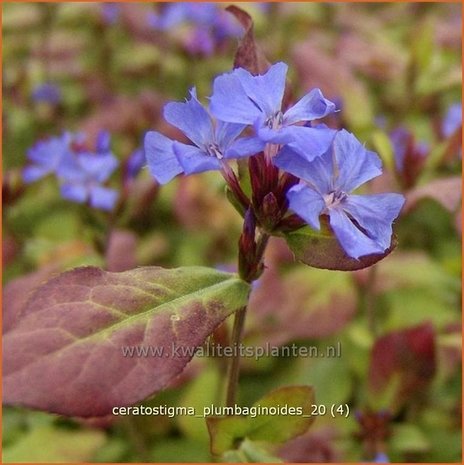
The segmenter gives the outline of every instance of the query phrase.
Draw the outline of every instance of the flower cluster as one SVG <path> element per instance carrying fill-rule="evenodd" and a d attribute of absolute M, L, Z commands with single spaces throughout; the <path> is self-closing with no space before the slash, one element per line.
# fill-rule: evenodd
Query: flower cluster
<path fill-rule="evenodd" d="M 253 218 L 261 228 L 271 233 L 280 230 L 289 230 L 303 226 L 288 209 L 294 212 L 312 228 L 321 230 L 320 215 L 327 216 L 331 228 L 347 255 L 356 259 L 365 255 L 382 253 L 390 247 L 393 221 L 398 215 L 405 199 L 398 194 L 357 195 L 351 193 L 364 183 L 381 174 L 381 161 L 375 153 L 368 150 L 351 134 L 345 130 L 337 131 L 313 122 L 336 111 L 336 105 L 324 97 L 319 89 L 313 89 L 288 109 L 283 107 L 287 68 L 284 63 L 276 63 L 264 74 L 256 76 L 241 68 L 215 78 L 209 109 L 201 104 L 193 88 L 190 93 L 190 99 L 183 103 L 175 102 L 168 103 L 163 111 L 165 119 L 183 132 L 192 144 L 172 140 L 154 130 L 145 135 L 145 149 L 149 170 L 159 183 L 164 184 L 180 173 L 191 174 L 211 170 L 221 171 L 243 212 L 247 211 L 246 219 Z M 229 163 L 231 159 L 239 159 L 249 157 L 250 180 L 252 191 L 251 200 L 243 191 Z"/>
<path fill-rule="evenodd" d="M 160 13 L 152 13 L 149 18 L 150 25 L 157 30 L 167 31 L 178 25 L 186 24 L 190 26 L 184 45 L 189 52 L 209 56 L 215 51 L 216 47 L 229 37 L 239 37 L 241 34 L 241 28 L 224 10 L 214 3 L 200 3 L 178 2 L 163 5 Z"/>
<path fill-rule="evenodd" d="M 113 210 L 119 194 L 115 190 L 105 187 L 104 185 L 118 165 L 118 161 L 110 150 L 110 137 L 107 132 L 102 131 L 98 134 L 95 152 L 89 150 L 85 144 L 85 138 L 80 134 L 72 134 L 67 132 L 60 136 L 37 142 L 28 152 L 28 158 L 32 163 L 23 170 L 23 178 L 26 183 L 32 183 L 49 174 L 55 174 L 60 184 L 60 189 L 62 197 L 68 200 L 79 203 L 88 202 L 91 207 L 106 210 Z"/>

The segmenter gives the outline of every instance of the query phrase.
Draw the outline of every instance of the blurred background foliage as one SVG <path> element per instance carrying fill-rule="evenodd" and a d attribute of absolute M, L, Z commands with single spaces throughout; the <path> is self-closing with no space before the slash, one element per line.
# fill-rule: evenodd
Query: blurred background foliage
<path fill-rule="evenodd" d="M 313 384 L 318 404 L 349 404 L 351 412 L 348 418 L 318 417 L 309 432 L 272 452 L 283 461 L 334 462 L 369 460 L 381 450 L 394 462 L 458 462 L 461 456 L 460 213 L 461 113 L 449 116 L 452 104 L 461 105 L 461 10 L 459 4 L 431 3 L 358 4 L 354 3 L 240 3 L 254 17 L 256 38 L 270 62 L 288 62 L 295 97 L 316 86 L 342 110 L 326 122 L 332 127 L 346 127 L 384 159 L 385 174 L 370 184 L 370 191 L 402 191 L 408 200 L 396 227 L 399 245 L 393 254 L 371 269 L 348 273 L 312 269 L 296 263 L 282 241 L 272 240 L 266 258 L 267 270 L 254 289 L 244 343 L 327 347 L 340 343 L 342 357 L 245 359 L 241 370 L 240 403 L 250 405 L 272 388 L 292 384 Z M 129 174 L 128 161 L 149 128 L 177 138 L 181 136 L 162 119 L 162 107 L 168 100 L 182 100 L 194 84 L 200 96 L 209 95 L 212 77 L 231 68 L 238 38 L 224 38 L 209 53 L 188 46 L 193 26 L 187 22 L 167 30 L 155 30 L 148 19 L 153 12 L 163 14 L 163 4 L 108 4 L 89 3 L 37 4 L 3 3 L 3 227 L 4 303 L 10 314 L 18 312 L 31 289 L 58 271 L 89 263 L 117 272 L 139 265 L 179 266 L 184 265 L 235 266 L 236 247 L 242 220 L 225 198 L 223 181 L 214 172 L 178 179 L 160 189 L 145 169 Z M 153 461 L 210 461 L 207 430 L 203 418 L 140 417 L 75 420 L 7 406 L 3 411 L 4 462 Z M 25 186 L 20 173 L 27 161 L 27 151 L 36 141 L 68 130 L 85 132 L 92 141 L 100 129 L 111 131 L 113 151 L 122 164 L 110 182 L 122 199 L 112 215 L 61 200 L 57 183 L 50 178 Z M 220 360 L 195 358 L 175 385 L 145 404 L 209 406 L 222 382 Z M 399 143 L 393 132 L 405 134 Z"/>

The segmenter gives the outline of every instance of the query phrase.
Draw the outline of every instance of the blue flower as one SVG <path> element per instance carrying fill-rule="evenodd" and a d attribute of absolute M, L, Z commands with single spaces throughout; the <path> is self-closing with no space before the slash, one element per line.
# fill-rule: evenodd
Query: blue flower
<path fill-rule="evenodd" d="M 296 176 L 300 177 L 302 182 L 289 190 L 287 194 L 290 208 L 315 229 L 320 230 L 320 214 L 329 215 L 330 226 L 347 255 L 356 259 L 362 256 L 377 253 L 382 253 L 391 245 L 392 222 L 397 217 L 404 202 L 404 197 L 399 194 L 354 195 L 350 193 L 367 181 L 381 174 L 381 161 L 375 153 L 367 150 L 354 136 L 345 130 L 337 132 L 328 151 L 311 161 L 301 155 L 304 151 L 296 151 L 288 146 L 283 147 L 274 160 L 275 165 Z"/>
<path fill-rule="evenodd" d="M 104 2 L 101 6 L 101 12 L 102 18 L 105 23 L 109 25 L 114 25 L 118 20 L 121 13 L 121 7 L 118 3 L 112 2 Z"/>
<path fill-rule="evenodd" d="M 375 457 L 373 463 L 390 463 L 388 456 L 384 453 L 383 452 L 379 452 Z"/>
<path fill-rule="evenodd" d="M 423 159 L 427 156 L 429 149 L 428 145 L 424 142 L 415 143 L 413 136 L 408 130 L 403 127 L 399 127 L 390 132 L 390 138 L 393 150 L 396 168 L 399 173 L 403 173 L 405 170 L 408 156 L 417 160 Z"/>
<path fill-rule="evenodd" d="M 69 156 L 72 137 L 70 133 L 65 133 L 59 137 L 53 137 L 47 140 L 37 142 L 33 147 L 28 150 L 27 157 L 32 163 L 23 170 L 23 180 L 27 183 L 32 183 L 49 174 L 55 173 L 62 161 L 64 157 Z"/>
<path fill-rule="evenodd" d="M 23 170 L 23 180 L 28 183 L 33 182 L 49 174 L 53 174 L 59 179 L 62 198 L 80 203 L 88 201 L 92 207 L 107 210 L 111 210 L 114 206 L 119 194 L 114 190 L 103 186 L 118 165 L 118 161 L 110 151 L 110 137 L 107 132 L 101 131 L 97 138 L 95 153 L 84 148 L 84 137 L 80 134 L 65 133 L 61 136 L 52 138 L 50 140 L 38 142 L 28 153 L 28 158 L 34 163 Z"/>
<path fill-rule="evenodd" d="M 298 125 L 297 123 L 306 122 L 325 117 L 336 110 L 334 103 L 324 98 L 319 89 L 313 89 L 285 112 L 282 111 L 282 102 L 285 89 L 286 75 L 288 66 L 281 62 L 273 65 L 265 74 L 254 76 L 245 69 L 239 68 L 230 73 L 219 76 L 215 79 L 213 87 L 213 94 L 211 98 L 211 111 L 218 119 L 233 123 L 254 125 L 258 138 L 266 142 L 285 144 L 293 142 L 297 138 L 303 137 L 310 143 L 314 141 L 312 145 L 305 147 L 314 158 L 324 152 L 333 137 L 333 132 L 329 130 Z"/>
<path fill-rule="evenodd" d="M 454 133 L 462 124 L 462 108 L 461 103 L 455 103 L 449 107 L 442 124 L 442 132 L 445 137 L 449 137 L 454 134 Z"/>
<path fill-rule="evenodd" d="M 265 143 L 249 137 L 238 138 L 246 126 L 242 124 L 228 123 L 213 120 L 205 107 L 198 101 L 195 89 L 191 89 L 191 99 L 184 103 L 174 102 L 165 105 L 164 116 L 169 123 L 178 128 L 192 141 L 194 145 L 190 145 L 172 140 L 157 132 L 152 131 L 147 133 L 145 137 L 145 152 L 149 169 L 152 174 L 160 184 L 164 184 L 180 173 L 190 174 L 213 170 L 221 170 L 226 160 L 254 155 L 263 149 Z"/>
<path fill-rule="evenodd" d="M 200 3 L 181 2 L 164 5 L 160 13 L 152 13 L 149 18 L 149 22 L 152 27 L 159 30 L 166 31 L 171 29 L 176 26 L 183 24 L 190 24 L 192 28 L 185 41 L 185 45 L 188 50 L 193 53 L 200 53 L 206 55 L 211 55 L 214 51 L 216 45 L 219 44 L 229 37 L 236 37 L 240 35 L 242 31 L 240 27 L 227 12 L 214 3 Z"/>
<path fill-rule="evenodd" d="M 117 167 L 119 163 L 110 150 L 110 143 L 109 134 L 102 130 L 97 137 L 96 149 L 95 153 L 88 151 L 74 151 L 68 156 L 64 157 L 57 170 L 57 175 L 61 182 L 61 194 L 63 198 L 79 203 L 89 202 L 90 206 L 105 210 L 113 210 L 118 197 L 117 191 L 103 186 L 102 184 L 106 182 Z"/>
<path fill-rule="evenodd" d="M 50 104 L 55 105 L 59 103 L 61 99 L 61 92 L 60 88 L 56 85 L 51 83 L 44 83 L 39 85 L 38 85 L 33 89 L 32 96 L 33 100 L 37 102 L 45 102 Z"/>

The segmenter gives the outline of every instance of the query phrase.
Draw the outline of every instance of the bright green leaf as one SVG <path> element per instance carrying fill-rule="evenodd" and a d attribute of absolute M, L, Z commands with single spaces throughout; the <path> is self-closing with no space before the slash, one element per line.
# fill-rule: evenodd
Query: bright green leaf
<path fill-rule="evenodd" d="M 63 463 L 84 462 L 91 461 L 95 453 L 105 443 L 105 435 L 102 431 L 70 430 L 59 429 L 52 426 L 47 426 L 35 429 L 20 439 L 17 443 L 3 451 L 3 462 L 8 463 L 29 462 L 27 463 L 59 462 Z"/>

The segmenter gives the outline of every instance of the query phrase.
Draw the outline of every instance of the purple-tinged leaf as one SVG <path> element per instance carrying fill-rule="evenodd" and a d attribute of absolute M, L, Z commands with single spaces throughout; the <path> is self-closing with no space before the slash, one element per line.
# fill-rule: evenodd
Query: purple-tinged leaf
<path fill-rule="evenodd" d="M 255 75 L 265 73 L 271 65 L 267 60 L 255 41 L 253 29 L 253 20 L 249 14 L 237 6 L 231 5 L 225 9 L 234 16 L 245 29 L 245 33 L 241 40 L 234 59 L 234 68 L 243 68 Z"/>
<path fill-rule="evenodd" d="M 286 234 L 285 238 L 296 259 L 307 265 L 317 268 L 344 271 L 352 271 L 357 270 L 371 266 L 379 261 L 389 255 L 396 246 L 397 242 L 395 236 L 392 237 L 392 241 L 390 246 L 384 253 L 378 254 L 373 254 L 362 256 L 358 259 L 351 258 L 345 252 L 334 235 L 321 231 L 316 231 L 306 227 L 293 232 Z"/>
<path fill-rule="evenodd" d="M 110 414 L 114 406 L 128 406 L 143 400 L 164 388 L 176 378 L 194 355 L 194 351 L 226 317 L 246 304 L 250 287 L 235 275 L 201 267 L 187 267 L 169 270 L 157 267 L 146 267 L 120 273 L 110 273 L 94 267 L 82 267 L 62 274 L 38 288 L 23 308 L 19 320 L 12 330 L 4 335 L 3 388 L 4 402 L 71 416 L 92 417 Z M 158 349 L 147 356 L 124 356 L 123 347 L 144 347 Z"/>
<path fill-rule="evenodd" d="M 278 456 L 283 459 L 285 463 L 320 463 L 341 462 L 341 457 L 335 446 L 337 435 L 337 431 L 334 427 L 328 426 L 324 426 L 317 430 L 311 429 L 306 433 L 288 442 L 279 449 Z"/>
<path fill-rule="evenodd" d="M 8 282 L 3 289 L 3 314 L 2 327 L 3 333 L 10 331 L 15 325 L 18 322 L 22 307 L 24 306 L 30 297 L 32 292 L 54 274 L 60 271 L 60 267 L 55 264 L 45 266 L 36 271 L 24 275 L 16 278 Z"/>
<path fill-rule="evenodd" d="M 126 230 L 113 230 L 111 233 L 106 253 L 106 267 L 108 271 L 117 272 L 126 271 L 136 267 L 136 255 L 137 237 L 133 232 Z"/>
<path fill-rule="evenodd" d="M 404 208 L 404 213 L 408 212 L 416 206 L 423 199 L 429 198 L 437 202 L 446 209 L 452 213 L 456 211 L 459 207 L 462 195 L 461 186 L 462 188 L 462 180 L 460 176 L 453 176 L 446 178 L 436 179 L 429 182 L 410 191 L 406 194 L 406 202 Z"/>
<path fill-rule="evenodd" d="M 427 387 L 435 375 L 436 367 L 435 331 L 431 323 L 424 323 L 420 325 L 388 333 L 377 340 L 372 350 L 368 378 L 368 385 L 369 393 L 373 399 L 378 399 L 387 393 L 390 404 L 388 406 L 394 413 L 409 400 Z"/>
<path fill-rule="evenodd" d="M 320 270 L 308 267 L 300 267 L 284 272 L 279 272 L 266 261 L 267 268 L 257 283 L 251 295 L 249 305 L 249 317 L 245 334 L 247 343 L 263 346 L 267 343 L 276 346 L 280 346 L 299 339 L 327 337 L 339 332 L 350 322 L 356 311 L 357 300 L 356 291 L 352 285 L 351 276 L 344 273 L 332 273 L 326 270 Z"/>

